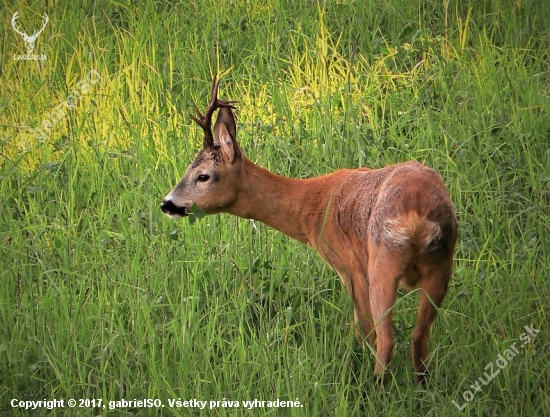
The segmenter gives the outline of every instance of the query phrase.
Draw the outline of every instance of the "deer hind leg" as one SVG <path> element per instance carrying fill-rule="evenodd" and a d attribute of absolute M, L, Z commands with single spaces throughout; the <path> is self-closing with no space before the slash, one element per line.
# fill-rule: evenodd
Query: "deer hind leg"
<path fill-rule="evenodd" d="M 452 267 L 452 259 L 438 263 L 430 263 L 418 264 L 418 270 L 420 277 L 418 284 L 420 291 L 420 302 L 416 326 L 412 338 L 412 357 L 416 375 L 416 382 L 425 383 L 427 374 L 426 360 L 428 353 L 428 342 L 431 326 L 437 314 L 437 310 L 441 305 L 446 294 L 451 273 Z"/>
<path fill-rule="evenodd" d="M 370 291 L 370 302 L 373 321 L 376 329 L 376 360 L 374 372 L 377 377 L 381 377 L 390 361 L 392 355 L 394 343 L 392 324 L 392 309 L 396 298 L 398 281 L 403 272 L 403 264 L 402 260 L 398 254 L 388 254 L 383 250 L 379 250 L 370 257 L 368 270 Z"/>

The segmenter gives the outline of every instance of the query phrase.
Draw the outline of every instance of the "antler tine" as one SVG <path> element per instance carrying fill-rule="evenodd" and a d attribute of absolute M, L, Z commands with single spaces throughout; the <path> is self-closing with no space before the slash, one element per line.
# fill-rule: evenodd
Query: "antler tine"
<path fill-rule="evenodd" d="M 217 96 L 219 85 L 219 80 L 217 80 L 215 76 L 212 82 L 211 91 L 211 100 L 209 105 L 206 111 L 205 117 L 209 118 L 211 120 L 214 111 L 220 108 L 236 108 L 231 104 L 238 101 L 219 100 Z"/>
<path fill-rule="evenodd" d="M 16 27 L 16 23 L 19 16 L 18 11 L 16 11 L 13 16 L 11 21 L 12 25 L 12 26 L 17 33 L 22 36 L 26 36 L 26 32 L 22 32 Z"/>
<path fill-rule="evenodd" d="M 217 76 L 216 74 L 213 78 L 211 85 L 211 100 L 209 105 L 209 109 L 216 103 L 217 99 L 217 95 L 219 86 L 219 81 L 217 80 Z"/>
<path fill-rule="evenodd" d="M 44 17 L 43 21 L 44 21 L 42 28 L 37 31 L 36 30 L 33 34 L 33 36 L 38 36 L 45 28 L 49 20 L 49 18 L 47 14 L 44 14 L 45 19 Z"/>
<path fill-rule="evenodd" d="M 202 123 L 201 121 L 203 118 L 204 117 L 200 112 L 198 108 L 194 102 L 193 104 L 194 108 L 197 115 L 198 116 L 199 116 L 198 118 L 190 112 L 188 113 L 191 118 L 202 127 Z"/>
<path fill-rule="evenodd" d="M 212 116 L 215 110 L 222 108 L 236 108 L 232 105 L 237 101 L 221 100 L 217 98 L 219 83 L 216 76 L 214 76 L 211 86 L 211 99 L 208 107 L 203 115 L 199 110 L 195 103 L 193 103 L 197 117 L 190 113 L 189 114 L 192 119 L 204 130 L 204 148 L 213 147 L 214 144 L 212 131 L 211 127 L 212 123 Z"/>

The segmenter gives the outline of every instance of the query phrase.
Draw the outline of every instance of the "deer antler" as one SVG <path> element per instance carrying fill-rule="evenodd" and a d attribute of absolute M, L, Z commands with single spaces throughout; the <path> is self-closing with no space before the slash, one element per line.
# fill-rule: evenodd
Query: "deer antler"
<path fill-rule="evenodd" d="M 218 100 L 217 95 L 219 83 L 214 75 L 211 87 L 211 100 L 209 105 L 204 114 L 201 114 L 195 103 L 194 106 L 197 117 L 190 113 L 189 114 L 192 119 L 204 130 L 204 139 L 203 148 L 210 148 L 214 146 L 214 140 L 211 127 L 212 123 L 212 116 L 215 110 L 222 108 L 235 108 L 232 104 L 237 101 Z"/>
<path fill-rule="evenodd" d="M 47 14 L 44 14 L 44 21 L 43 25 L 40 30 L 37 31 L 32 34 L 31 38 L 36 38 L 45 28 L 49 20 L 49 18 Z"/>
<path fill-rule="evenodd" d="M 21 35 L 26 44 L 27 53 L 30 54 L 32 53 L 36 40 L 39 35 L 45 28 L 49 20 L 48 14 L 44 14 L 44 22 L 40 30 L 34 32 L 30 37 L 26 32 L 22 32 L 17 28 L 16 23 L 19 16 L 17 10 L 13 16 L 11 21 L 13 29 L 20 35 Z"/>
<path fill-rule="evenodd" d="M 22 32 L 16 28 L 16 22 L 19 16 L 18 15 L 18 11 L 16 11 L 13 16 L 11 21 L 13 29 L 20 35 L 24 37 L 28 37 L 29 36 L 25 33 L 27 32 Z"/>

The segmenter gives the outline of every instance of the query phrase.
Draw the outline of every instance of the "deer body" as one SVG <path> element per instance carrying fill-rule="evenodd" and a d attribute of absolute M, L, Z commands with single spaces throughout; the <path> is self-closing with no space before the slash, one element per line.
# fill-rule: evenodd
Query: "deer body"
<path fill-rule="evenodd" d="M 290 179 L 272 173 L 258 166 L 244 156 L 236 141 L 236 129 L 230 102 L 217 100 L 217 83 L 213 82 L 212 101 L 206 116 L 195 120 L 209 127 L 213 107 L 220 108 L 214 134 L 205 130 L 205 146 L 188 170 L 184 178 L 164 200 L 160 207 L 169 215 L 186 216 L 194 204 L 209 214 L 224 212 L 260 221 L 303 243 L 310 244 L 339 275 L 353 300 L 355 309 L 356 336 L 376 346 L 375 374 L 382 374 L 390 360 L 393 348 L 392 311 L 399 283 L 409 289 L 420 288 L 420 303 L 417 324 L 413 334 L 412 355 L 418 381 L 423 381 L 426 373 L 427 345 L 431 325 L 446 293 L 452 269 L 453 255 L 457 234 L 457 222 L 452 202 L 441 178 L 436 172 L 417 162 L 407 162 L 380 169 L 345 169 L 311 179 Z"/>

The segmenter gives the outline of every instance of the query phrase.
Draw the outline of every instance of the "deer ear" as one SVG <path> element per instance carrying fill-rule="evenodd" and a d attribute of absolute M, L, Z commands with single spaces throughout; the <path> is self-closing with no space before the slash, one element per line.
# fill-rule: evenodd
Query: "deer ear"
<path fill-rule="evenodd" d="M 228 127 L 223 121 L 219 127 L 219 131 L 217 137 L 217 139 L 223 154 L 229 161 L 229 162 L 234 163 L 241 158 L 242 153 L 238 144 L 234 138 L 231 134 Z"/>
<path fill-rule="evenodd" d="M 225 124 L 228 131 L 234 139 L 236 136 L 236 125 L 234 116 L 231 108 L 227 107 L 221 107 L 218 112 L 218 114 L 214 128 L 214 141 L 216 142 L 218 141 L 219 131 L 221 124 Z"/>
<path fill-rule="evenodd" d="M 229 108 L 222 108 L 219 112 L 217 120 L 214 129 L 214 143 L 219 144 L 223 154 L 224 154 L 231 163 L 235 163 L 243 155 L 235 138 L 236 131 L 236 127 L 233 115 Z"/>

